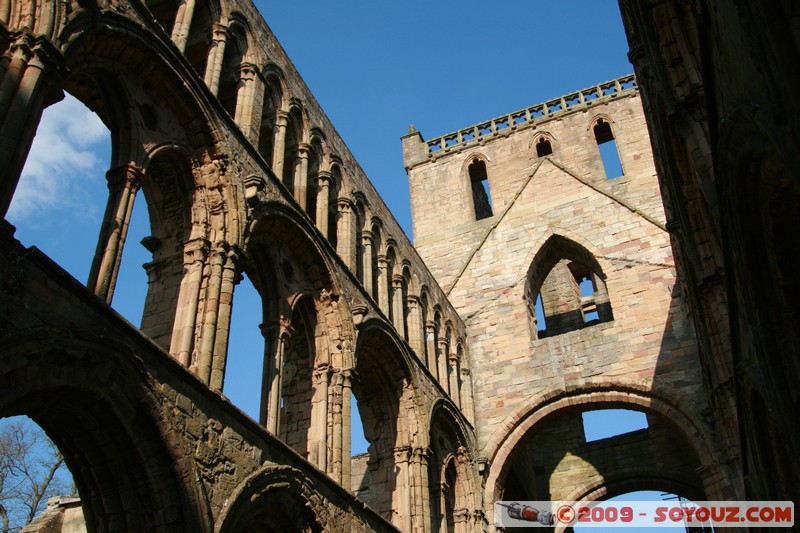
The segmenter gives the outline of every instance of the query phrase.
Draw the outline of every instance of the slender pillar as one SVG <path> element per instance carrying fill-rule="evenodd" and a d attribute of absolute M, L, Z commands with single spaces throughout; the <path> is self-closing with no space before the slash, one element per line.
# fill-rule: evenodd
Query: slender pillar
<path fill-rule="evenodd" d="M 122 254 L 132 213 L 135 196 L 141 182 L 141 176 L 137 168 L 130 166 L 123 166 L 107 171 L 109 196 L 95 254 L 91 268 L 87 286 L 94 291 L 95 295 L 107 303 L 111 303 L 114 289 L 121 261 Z"/>
<path fill-rule="evenodd" d="M 185 52 L 185 48 L 187 43 L 190 32 L 192 19 L 195 9 L 196 0 L 181 0 L 178 9 L 171 37 L 172 40 L 181 52 Z"/>
<path fill-rule="evenodd" d="M 330 379 L 331 375 L 329 365 L 325 363 L 315 368 L 312 375 L 313 391 L 311 410 L 311 423 L 309 445 L 309 460 L 324 472 L 328 472 L 327 457 L 328 423 L 328 400 Z"/>
<path fill-rule="evenodd" d="M 214 95 L 218 94 L 219 85 L 228 33 L 228 29 L 222 24 L 215 23 L 213 27 L 211 46 L 209 52 L 204 80 L 206 84 Z"/>
<path fill-rule="evenodd" d="M 344 455 L 342 448 L 343 420 L 342 421 L 343 401 L 343 380 L 341 372 L 335 372 L 331 378 L 331 398 L 329 407 L 331 414 L 332 437 L 331 441 L 331 456 L 328 462 L 328 474 L 336 481 L 340 484 L 342 483 L 342 466 Z"/>
<path fill-rule="evenodd" d="M 260 128 L 261 115 L 260 102 L 256 107 L 256 99 L 257 87 L 259 84 L 258 67 L 251 63 L 243 63 L 240 68 L 239 83 L 234 120 L 248 140 L 257 145 Z"/>
<path fill-rule="evenodd" d="M 274 134 L 274 141 L 272 169 L 278 180 L 282 180 L 285 155 L 285 150 L 286 130 L 288 122 L 288 113 L 279 109 L 276 113 L 275 124 L 273 128 Z"/>
<path fill-rule="evenodd" d="M 291 327 L 286 320 L 261 326 L 262 334 L 265 338 L 265 360 L 264 381 L 265 385 L 262 400 L 261 416 L 262 422 L 266 422 L 267 429 L 276 436 L 280 436 L 280 415 L 282 391 L 282 380 L 284 353 L 285 346 L 288 338 L 291 334 Z"/>
<path fill-rule="evenodd" d="M 393 323 L 399 336 L 407 340 L 407 335 L 405 325 L 403 287 L 405 282 L 402 276 L 396 273 L 392 278 L 392 285 L 391 289 L 392 293 L 391 301 L 392 305 L 392 313 Z"/>
<path fill-rule="evenodd" d="M 351 370 L 344 370 L 340 371 L 342 389 L 341 428 L 341 485 L 349 490 L 351 482 L 351 433 L 352 429 L 351 424 L 351 397 L 353 374 Z"/>
<path fill-rule="evenodd" d="M 363 277 L 362 283 L 364 288 L 367 293 L 374 296 L 373 278 L 374 279 L 372 258 L 373 252 L 373 235 L 371 231 L 367 230 L 363 230 L 361 234 L 362 238 L 362 255 Z"/>
<path fill-rule="evenodd" d="M 324 237 L 328 238 L 328 213 L 330 198 L 330 183 L 333 175 L 328 171 L 319 171 L 316 181 L 317 190 L 316 203 L 316 211 L 315 215 L 317 227 Z"/>
<path fill-rule="evenodd" d="M 414 449 L 414 460 L 416 467 L 416 482 L 415 508 L 421 522 L 422 527 L 417 528 L 421 531 L 429 531 L 431 520 L 431 513 L 429 483 L 428 470 L 429 452 L 428 448 L 418 447 Z"/>
<path fill-rule="evenodd" d="M 408 324 L 407 322 L 408 335 L 407 339 L 411 347 L 417 355 L 421 362 L 426 363 L 422 336 L 421 335 L 421 320 L 419 304 L 419 298 L 414 295 L 408 295 L 406 299 L 406 303 L 408 310 Z"/>
<path fill-rule="evenodd" d="M 455 353 L 451 353 L 449 356 L 449 390 L 451 398 L 456 405 L 460 408 L 460 389 L 459 384 L 460 380 L 459 369 L 459 356 Z"/>
<path fill-rule="evenodd" d="M 425 325 L 426 333 L 427 352 L 428 358 L 426 363 L 429 370 L 433 375 L 434 379 L 439 380 L 439 378 L 436 336 L 435 322 L 429 321 Z"/>
<path fill-rule="evenodd" d="M 437 358 L 439 377 L 439 382 L 440 384 L 447 394 L 451 394 L 449 385 L 448 362 L 448 344 L 446 338 L 439 338 L 438 343 Z"/>
<path fill-rule="evenodd" d="M 310 146 L 306 143 L 299 143 L 297 147 L 295 158 L 294 192 L 294 196 L 303 211 L 307 211 L 307 197 L 308 175 L 308 161 Z"/>
<path fill-rule="evenodd" d="M 411 449 L 407 446 L 401 446 L 394 449 L 394 465 L 397 483 L 395 485 L 393 496 L 393 510 L 397 511 L 397 518 L 392 522 L 403 531 L 412 531 L 413 498 L 412 489 L 412 478 L 410 468 Z"/>
<path fill-rule="evenodd" d="M 239 257 L 235 250 L 228 250 L 226 256 L 222 274 L 221 290 L 219 296 L 219 306 L 214 346 L 213 350 L 211 375 L 209 385 L 213 390 L 223 390 L 232 311 L 234 288 L 242 278 L 237 264 Z"/>
<path fill-rule="evenodd" d="M 199 296 L 201 287 L 203 270 L 209 247 L 207 241 L 201 237 L 187 242 L 184 246 L 184 269 L 185 273 L 181 284 L 175 321 L 170 349 L 170 353 L 184 366 L 189 367 L 194 346 L 196 324 Z"/>
<path fill-rule="evenodd" d="M 386 256 L 382 254 L 377 256 L 377 267 L 378 271 L 377 282 L 377 298 L 379 307 L 386 316 L 388 317 L 390 313 L 389 304 L 389 291 L 388 268 L 388 262 Z"/>
<path fill-rule="evenodd" d="M 466 418 L 473 424 L 475 423 L 474 416 L 474 408 L 471 375 L 470 369 L 463 366 L 460 368 L 461 374 L 460 406 Z"/>
<path fill-rule="evenodd" d="M 0 85 L 0 216 L 4 217 L 9 207 L 44 108 L 62 99 L 61 81 L 58 68 L 62 60 L 60 53 L 44 39 L 36 39 L 27 33 L 20 36 L 9 48 L 0 64 L 7 63 Z"/>
<path fill-rule="evenodd" d="M 210 384 L 213 353 L 217 328 L 217 324 L 219 309 L 219 302 L 222 285 L 223 268 L 227 253 L 227 245 L 219 242 L 216 248 L 211 254 L 210 265 L 210 272 L 205 286 L 203 323 L 199 341 L 200 347 L 197 362 L 197 375 L 205 384 Z"/>
<path fill-rule="evenodd" d="M 348 198 L 340 197 L 337 201 L 336 229 L 337 235 L 336 245 L 338 254 L 352 272 L 356 273 L 356 249 L 353 228 L 353 204 Z"/>

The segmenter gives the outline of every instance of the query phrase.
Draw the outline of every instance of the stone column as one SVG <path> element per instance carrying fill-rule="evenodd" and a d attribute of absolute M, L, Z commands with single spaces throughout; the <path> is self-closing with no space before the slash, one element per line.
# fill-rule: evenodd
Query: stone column
<path fill-rule="evenodd" d="M 215 96 L 218 94 L 219 85 L 223 63 L 228 31 L 227 27 L 218 23 L 213 24 L 212 40 L 209 52 L 204 79 L 206 84 Z"/>
<path fill-rule="evenodd" d="M 388 268 L 388 262 L 386 256 L 380 253 L 377 258 L 377 267 L 378 271 L 377 282 L 378 286 L 377 287 L 376 295 L 379 307 L 386 316 L 388 317 L 390 313 L 389 306 L 389 291 Z"/>
<path fill-rule="evenodd" d="M 407 325 L 408 333 L 408 342 L 422 363 L 426 365 L 424 348 L 421 333 L 422 325 L 419 304 L 419 298 L 414 295 L 408 295 L 406 299 L 406 304 L 408 308 L 408 321 Z"/>
<path fill-rule="evenodd" d="M 435 323 L 431 321 L 427 321 L 425 328 L 426 332 L 427 356 L 426 364 L 429 370 L 433 375 L 434 379 L 439 380 L 438 362 L 437 352 L 436 333 Z"/>
<path fill-rule="evenodd" d="M 199 339 L 199 347 L 197 362 L 197 375 L 205 384 L 210 384 L 213 353 L 217 328 L 217 324 L 223 272 L 223 267 L 227 253 L 228 244 L 220 242 L 211 253 L 209 274 L 205 288 L 205 294 L 203 300 L 204 308 L 204 316 L 202 316 L 202 329 Z"/>
<path fill-rule="evenodd" d="M 401 446 L 394 449 L 394 465 L 396 476 L 396 482 L 394 490 L 392 509 L 397 511 L 397 516 L 393 523 L 403 531 L 412 531 L 413 497 L 412 476 L 410 470 L 411 449 L 407 446 Z"/>
<path fill-rule="evenodd" d="M 331 427 L 332 433 L 331 452 L 331 456 L 328 462 L 328 474 L 336 481 L 342 485 L 342 467 L 344 458 L 342 433 L 344 422 L 342 418 L 343 404 L 343 377 L 341 371 L 333 374 L 331 378 L 331 396 L 329 407 L 331 414 Z"/>
<path fill-rule="evenodd" d="M 475 422 L 474 417 L 474 408 L 472 388 L 471 377 L 471 370 L 462 366 L 460 370 L 461 374 L 460 405 L 461 409 L 468 421 L 474 425 Z"/>
<path fill-rule="evenodd" d="M 440 338 L 438 341 L 437 360 L 439 377 L 439 382 L 440 384 L 447 394 L 451 394 L 449 385 L 448 362 L 448 344 L 446 339 Z"/>
<path fill-rule="evenodd" d="M 224 384 L 228 344 L 231 321 L 234 287 L 242 278 L 238 266 L 239 254 L 234 250 L 229 250 L 226 255 L 226 259 L 223 268 L 221 286 L 219 297 L 219 305 L 214 346 L 213 350 L 211 375 L 209 384 L 212 389 L 222 391 Z"/>
<path fill-rule="evenodd" d="M 413 449 L 413 460 L 415 482 L 414 487 L 415 491 L 414 495 L 415 521 L 421 525 L 417 527 L 417 531 L 429 531 L 431 521 L 430 496 L 428 487 L 429 483 L 428 476 L 428 460 L 429 452 L 427 448 L 418 447 Z"/>
<path fill-rule="evenodd" d="M 295 199 L 298 203 L 303 211 L 307 211 L 307 197 L 308 175 L 308 161 L 310 145 L 306 143 L 299 143 L 297 147 L 295 159 L 294 192 Z"/>
<path fill-rule="evenodd" d="M 204 237 L 185 242 L 184 247 L 184 273 L 179 292 L 178 302 L 170 347 L 170 354 L 184 366 L 189 367 L 194 346 L 197 313 L 204 266 L 210 245 Z"/>
<path fill-rule="evenodd" d="M 62 99 L 63 95 L 59 70 L 62 59 L 59 52 L 43 38 L 37 39 L 27 32 L 17 37 L 0 60 L 0 65 L 3 69 L 0 85 L 0 217 L 4 217 L 9 207 L 44 108 Z"/>
<path fill-rule="evenodd" d="M 371 231 L 367 230 L 363 230 L 361 234 L 362 242 L 363 287 L 368 294 L 374 296 L 373 278 L 374 279 L 372 258 L 373 240 L 373 235 Z"/>
<path fill-rule="evenodd" d="M 313 389 L 311 412 L 311 423 L 309 445 L 309 461 L 324 472 L 328 472 L 327 458 L 328 424 L 328 401 L 330 377 L 330 368 L 328 364 L 324 363 L 315 368 L 312 375 Z"/>
<path fill-rule="evenodd" d="M 316 211 L 315 215 L 317 227 L 325 238 L 328 238 L 328 215 L 330 187 L 330 183 L 332 176 L 329 171 L 319 171 L 316 181 L 317 188 L 316 205 Z"/>
<path fill-rule="evenodd" d="M 288 113 L 279 109 L 276 113 L 275 124 L 273 128 L 274 140 L 272 170 L 279 181 L 282 181 L 283 175 L 283 170 L 285 155 L 285 150 L 286 130 L 288 122 Z"/>
<path fill-rule="evenodd" d="M 274 436 L 279 437 L 280 425 L 280 405 L 282 394 L 282 382 L 284 351 L 287 340 L 291 333 L 291 326 L 284 320 L 259 326 L 265 339 L 262 404 L 260 417 L 262 422 Z"/>
<path fill-rule="evenodd" d="M 111 303 L 134 203 L 136 193 L 141 185 L 141 175 L 136 167 L 130 166 L 123 166 L 108 171 L 107 176 L 109 196 L 87 285 L 98 297 L 107 303 Z"/>
<path fill-rule="evenodd" d="M 182 53 L 184 52 L 190 32 L 191 24 L 195 8 L 196 0 L 180 0 L 172 32 L 171 39 Z"/>
<path fill-rule="evenodd" d="M 351 479 L 351 430 L 351 411 L 352 407 L 351 402 L 352 380 L 353 378 L 352 371 L 348 370 L 341 371 L 342 381 L 342 428 L 341 432 L 342 438 L 342 444 L 341 448 L 342 456 L 342 465 L 341 484 L 348 490 L 350 489 Z"/>
<path fill-rule="evenodd" d="M 403 288 L 405 281 L 401 275 L 396 274 L 392 277 L 391 298 L 393 323 L 399 336 L 407 340 L 407 335 L 405 325 Z"/>
<path fill-rule="evenodd" d="M 356 271 L 356 249 L 353 228 L 353 204 L 348 198 L 342 197 L 337 198 L 337 208 L 336 225 L 337 238 L 336 243 L 337 253 L 354 274 Z"/>
<path fill-rule="evenodd" d="M 251 63 L 243 63 L 240 68 L 239 83 L 234 120 L 248 140 L 252 143 L 257 146 L 260 132 L 261 112 L 260 104 L 257 106 L 255 97 L 258 91 L 259 85 L 258 67 Z"/>
<path fill-rule="evenodd" d="M 459 356 L 455 353 L 449 353 L 449 392 L 454 403 L 460 408 L 460 390 L 459 383 L 460 379 L 459 370 Z"/>

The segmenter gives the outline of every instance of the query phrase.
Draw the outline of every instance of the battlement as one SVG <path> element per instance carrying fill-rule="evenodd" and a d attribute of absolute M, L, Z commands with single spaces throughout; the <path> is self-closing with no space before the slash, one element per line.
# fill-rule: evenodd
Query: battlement
<path fill-rule="evenodd" d="M 405 166 L 409 167 L 420 162 L 424 159 L 447 153 L 456 149 L 460 149 L 518 129 L 536 125 L 562 116 L 567 113 L 587 108 L 627 94 L 633 94 L 639 90 L 634 74 L 630 74 L 516 111 L 425 141 L 419 132 L 412 129 L 403 139 L 405 149 L 407 140 L 415 136 L 422 142 L 422 149 L 413 150 L 404 149 Z"/>

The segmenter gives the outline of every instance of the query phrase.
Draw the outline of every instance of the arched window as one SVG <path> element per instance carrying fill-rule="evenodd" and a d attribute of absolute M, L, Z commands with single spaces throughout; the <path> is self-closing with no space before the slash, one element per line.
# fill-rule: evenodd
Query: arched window
<path fill-rule="evenodd" d="M 526 286 L 526 295 L 528 299 L 528 306 L 532 316 L 532 331 L 536 338 L 557 335 L 614 319 L 605 283 L 605 276 L 595 258 L 584 248 L 571 240 L 555 235 L 546 242 L 537 254 L 529 270 Z"/>
<path fill-rule="evenodd" d="M 537 157 L 543 157 L 548 156 L 553 154 L 553 151 L 551 141 L 547 137 L 541 136 L 537 141 L 535 146 L 536 148 L 536 153 Z"/>
<path fill-rule="evenodd" d="M 474 160 L 468 167 L 468 172 L 471 184 L 475 216 L 476 220 L 484 219 L 493 216 L 488 178 L 485 162 L 481 160 Z"/>
<path fill-rule="evenodd" d="M 229 29 L 230 35 L 225 49 L 218 94 L 218 99 L 231 117 L 235 117 L 239 88 L 241 66 L 247 53 L 248 46 L 245 28 L 238 22 L 234 20 Z"/>
<path fill-rule="evenodd" d="M 622 176 L 624 174 L 615 140 L 610 124 L 605 119 L 599 118 L 593 129 L 594 134 L 598 147 L 607 179 L 611 179 Z"/>
<path fill-rule="evenodd" d="M 277 116 L 281 106 L 282 96 L 280 84 L 278 78 L 274 75 L 267 76 L 264 85 L 263 104 L 258 146 L 258 151 L 269 165 L 272 166 L 274 161 L 274 157 Z"/>

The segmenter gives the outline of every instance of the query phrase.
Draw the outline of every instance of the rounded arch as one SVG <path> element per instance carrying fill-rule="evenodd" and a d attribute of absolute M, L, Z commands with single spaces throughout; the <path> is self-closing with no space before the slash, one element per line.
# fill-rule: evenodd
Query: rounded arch
<path fill-rule="evenodd" d="M 622 383 L 612 385 L 600 384 L 557 390 L 545 395 L 535 404 L 521 407 L 507 417 L 495 430 L 484 449 L 490 464 L 490 468 L 486 483 L 486 495 L 498 498 L 498 481 L 506 475 L 511 465 L 509 459 L 516 448 L 530 433 L 533 428 L 552 415 L 578 408 L 624 408 L 652 412 L 672 424 L 686 440 L 696 454 L 701 466 L 714 470 L 718 453 L 707 437 L 713 433 L 706 423 L 695 416 L 680 403 L 681 395 L 676 391 L 669 393 L 665 388 L 656 393 L 636 383 Z"/>
<path fill-rule="evenodd" d="M 325 384 L 315 384 L 314 379 L 317 372 L 351 367 L 355 330 L 348 302 L 344 298 L 329 257 L 320 245 L 307 217 L 278 202 L 260 204 L 249 230 L 244 248 L 243 267 L 261 297 L 263 310 L 262 332 L 265 339 L 265 383 L 262 389 L 261 420 L 273 434 L 283 435 L 281 416 L 282 383 L 290 384 L 294 380 L 298 380 L 294 389 L 299 395 L 320 394 Z M 318 454 L 325 439 L 321 426 L 314 426 L 313 431 L 302 422 L 297 431 L 306 431 L 306 436 L 298 439 L 293 445 L 300 453 L 308 453 L 309 460 L 323 466 L 325 458 Z M 292 358 L 305 361 L 308 372 L 286 374 L 294 364 L 295 370 L 299 370 Z M 308 343 L 305 353 L 292 353 L 302 341 Z M 297 303 L 308 302 L 302 310 Z M 292 324 L 303 324 L 296 330 Z M 284 361 L 292 364 L 283 367 Z M 318 407 L 324 404 L 314 401 Z M 304 396 L 303 404 L 309 403 Z"/>
<path fill-rule="evenodd" d="M 209 235 L 197 234 L 193 229 L 207 227 L 208 213 L 206 212 L 201 190 L 196 187 L 192 169 L 195 165 L 188 150 L 181 146 L 161 145 L 149 153 L 143 163 L 142 181 L 141 188 L 148 208 L 150 235 L 142 242 L 152 254 L 153 261 L 149 264 L 151 280 L 148 286 L 142 323 L 142 330 L 161 346 L 168 349 L 171 341 L 171 333 L 176 310 L 172 307 L 165 308 L 164 303 L 176 301 L 184 275 L 185 246 L 193 237 L 203 239 Z"/>
<path fill-rule="evenodd" d="M 312 483 L 299 470 L 289 467 L 269 463 L 250 475 L 237 486 L 230 497 L 231 504 L 224 509 L 217 522 L 215 533 L 254 532 L 260 531 L 273 532 L 296 531 L 306 533 L 317 533 L 325 530 L 332 519 L 330 512 Z"/>
<path fill-rule="evenodd" d="M 262 100 L 262 112 L 258 142 L 258 151 L 272 169 L 275 164 L 275 147 L 279 114 L 283 114 L 285 104 L 284 100 L 286 92 L 285 87 L 285 79 L 282 70 L 273 63 L 268 63 L 262 70 L 261 75 L 264 81 Z"/>
<path fill-rule="evenodd" d="M 153 41 L 149 33 L 124 16 L 108 11 L 99 14 L 87 10 L 78 12 L 68 21 L 55 44 L 60 48 L 64 57 L 65 70 L 69 73 L 65 81 L 65 88 L 99 116 L 114 134 L 115 126 L 109 104 L 129 112 L 136 107 L 116 100 L 128 89 L 135 89 L 145 95 L 157 109 L 173 115 L 172 120 L 182 125 L 187 145 L 195 149 L 212 150 L 222 142 L 218 121 L 204 97 L 195 75 L 183 70 L 181 64 L 170 60 L 172 52 L 164 42 Z M 131 132 L 130 142 L 152 138 L 152 133 L 137 134 L 148 121 L 135 122 L 131 120 L 128 124 Z M 94 86 L 110 83 L 114 80 L 113 93 L 100 94 Z M 158 76 L 161 81 L 157 88 L 153 84 L 142 85 L 139 80 L 148 80 Z M 126 137 L 120 137 L 120 148 L 126 147 Z M 132 160 L 140 159 L 142 153 L 132 153 Z M 167 120 L 159 120 L 156 114 L 156 128 Z M 112 161 L 129 162 L 112 156 Z"/>
<path fill-rule="evenodd" d="M 397 510 L 407 508 L 402 501 L 404 491 L 400 480 L 414 476 L 409 459 L 410 453 L 418 447 L 423 428 L 418 395 L 419 384 L 414 372 L 411 358 L 388 324 L 382 320 L 374 318 L 360 324 L 355 353 L 352 391 L 356 398 L 365 438 L 369 443 L 368 451 L 369 457 L 368 466 L 361 479 L 354 479 L 354 488 L 361 498 L 382 515 L 396 523 L 411 517 L 397 516 Z"/>
<path fill-rule="evenodd" d="M 456 524 L 467 520 L 479 507 L 478 489 L 480 485 L 471 466 L 474 460 L 473 443 L 467 436 L 471 434 L 464 425 L 462 417 L 451 403 L 440 399 L 432 406 L 430 417 L 429 449 L 430 453 L 428 468 L 429 489 L 431 501 L 431 531 L 452 531 L 460 529 Z"/>
<path fill-rule="evenodd" d="M 187 486 L 182 480 L 195 478 L 193 458 L 181 454 L 185 445 L 173 428 L 177 426 L 159 393 L 151 388 L 148 375 L 142 363 L 128 347 L 109 339 L 98 341 L 93 333 L 76 328 L 69 331 L 34 331 L 24 336 L 8 336 L 0 343 L 4 364 L 0 374 L 0 417 L 25 414 L 42 427 L 63 454 L 81 495 L 86 522 L 90 530 L 131 530 L 174 531 L 177 523 L 186 531 L 207 531 L 210 514 L 197 485 Z"/>

